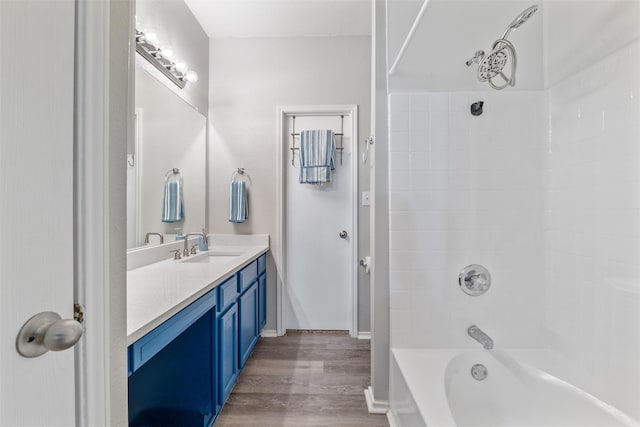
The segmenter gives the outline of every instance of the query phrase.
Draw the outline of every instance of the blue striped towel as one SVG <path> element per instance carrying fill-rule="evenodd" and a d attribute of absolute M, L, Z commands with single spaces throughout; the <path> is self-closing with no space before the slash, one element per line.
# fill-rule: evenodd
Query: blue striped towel
<path fill-rule="evenodd" d="M 169 223 L 179 222 L 184 219 L 184 210 L 183 193 L 181 181 L 175 181 L 177 180 L 169 181 L 169 180 L 165 183 L 162 216 L 162 222 Z"/>
<path fill-rule="evenodd" d="M 247 218 L 248 220 L 248 200 L 246 182 L 242 181 L 237 181 L 231 182 L 230 191 L 230 205 L 229 222 L 238 223 L 244 223 Z"/>
<path fill-rule="evenodd" d="M 335 169 L 335 162 L 336 148 L 333 131 L 329 130 L 304 130 L 300 132 L 300 148 L 299 152 L 300 162 L 300 172 L 299 183 L 316 184 L 331 182 L 331 171 Z"/>

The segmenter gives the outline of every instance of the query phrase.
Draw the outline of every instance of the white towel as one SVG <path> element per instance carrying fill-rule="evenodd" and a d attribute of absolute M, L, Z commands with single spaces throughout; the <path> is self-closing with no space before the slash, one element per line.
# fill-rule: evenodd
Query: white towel
<path fill-rule="evenodd" d="M 329 130 L 304 130 L 300 132 L 300 148 L 299 152 L 300 164 L 299 183 L 316 184 L 331 182 L 331 171 L 335 169 L 335 160 L 336 148 L 333 131 Z"/>

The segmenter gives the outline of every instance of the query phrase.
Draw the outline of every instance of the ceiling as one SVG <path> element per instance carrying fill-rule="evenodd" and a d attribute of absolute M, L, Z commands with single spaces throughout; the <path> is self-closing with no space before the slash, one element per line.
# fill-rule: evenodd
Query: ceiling
<path fill-rule="evenodd" d="M 371 0 L 185 0 L 187 4 L 207 34 L 211 38 L 287 37 L 371 35 Z"/>

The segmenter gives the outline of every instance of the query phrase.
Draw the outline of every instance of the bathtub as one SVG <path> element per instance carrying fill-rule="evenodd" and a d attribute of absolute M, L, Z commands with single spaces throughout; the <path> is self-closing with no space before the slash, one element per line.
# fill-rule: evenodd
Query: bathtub
<path fill-rule="evenodd" d="M 443 426 L 532 427 L 552 426 L 563 427 L 588 427 L 640 426 L 638 422 L 610 405 L 534 366 L 544 366 L 545 352 L 521 350 L 472 350 L 452 349 L 434 350 L 412 349 L 392 349 L 391 366 L 390 410 L 388 415 L 391 426 L 416 427 L 420 426 L 437 427 Z M 482 382 L 471 377 L 471 366 L 482 363 L 487 369 L 487 376 Z"/>

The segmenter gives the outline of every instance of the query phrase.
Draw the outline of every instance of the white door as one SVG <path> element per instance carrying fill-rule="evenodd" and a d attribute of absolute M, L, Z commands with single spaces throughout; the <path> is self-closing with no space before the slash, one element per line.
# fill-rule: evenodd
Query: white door
<path fill-rule="evenodd" d="M 32 316 L 43 311 L 57 312 L 64 318 L 73 318 L 73 175 L 74 27 L 74 1 L 14 1 L 0 0 L 0 334 L 0 426 L 75 426 L 74 350 L 50 352 L 36 358 L 24 358 L 16 352 L 16 337 L 22 325 Z"/>
<path fill-rule="evenodd" d="M 337 133 L 344 133 L 342 137 L 336 135 L 336 146 L 345 148 L 342 154 L 338 149 L 331 183 L 318 185 L 300 184 L 298 150 L 293 155 L 295 165 L 291 164 L 291 151 L 283 166 L 285 178 L 285 228 L 286 284 L 287 294 L 285 319 L 286 329 L 325 330 L 353 330 L 353 245 L 358 243 L 354 241 L 353 202 L 353 172 L 352 157 L 353 138 L 351 115 L 346 115 L 343 122 L 339 114 L 307 112 L 303 115 L 295 115 L 295 133 L 305 130 L 330 129 Z M 294 121 L 290 115 L 287 119 L 284 147 L 291 147 Z M 299 147 L 299 137 L 295 136 L 295 145 Z"/>

